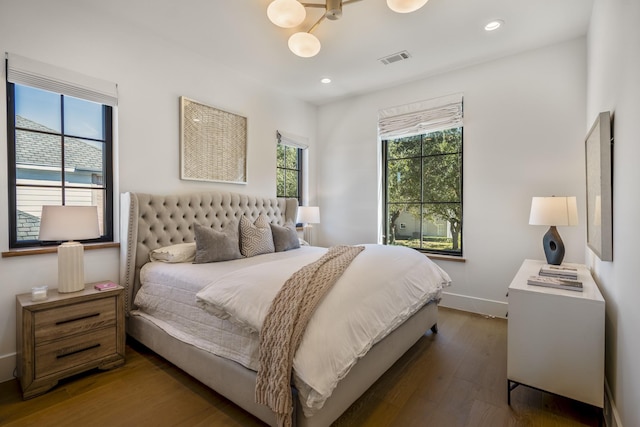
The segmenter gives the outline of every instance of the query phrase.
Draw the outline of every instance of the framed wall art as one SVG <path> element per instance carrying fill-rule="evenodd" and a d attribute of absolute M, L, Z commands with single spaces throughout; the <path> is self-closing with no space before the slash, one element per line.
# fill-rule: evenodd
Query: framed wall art
<path fill-rule="evenodd" d="M 587 246 L 603 261 L 613 261 L 612 230 L 612 155 L 611 118 L 609 112 L 601 112 L 589 132 L 585 141 L 587 218 Z"/>
<path fill-rule="evenodd" d="M 246 184 L 247 180 L 247 121 L 246 117 L 212 107 L 185 97 L 180 97 L 180 117 L 181 179 Z"/>

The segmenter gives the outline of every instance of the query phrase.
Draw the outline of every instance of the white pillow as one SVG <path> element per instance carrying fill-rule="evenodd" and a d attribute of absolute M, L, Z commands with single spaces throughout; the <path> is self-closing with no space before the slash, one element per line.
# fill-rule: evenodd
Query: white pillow
<path fill-rule="evenodd" d="M 158 248 L 151 251 L 149 256 L 151 261 L 157 261 L 169 263 L 174 263 L 193 262 L 195 258 L 196 248 L 195 241 L 190 243 L 184 243 Z"/>

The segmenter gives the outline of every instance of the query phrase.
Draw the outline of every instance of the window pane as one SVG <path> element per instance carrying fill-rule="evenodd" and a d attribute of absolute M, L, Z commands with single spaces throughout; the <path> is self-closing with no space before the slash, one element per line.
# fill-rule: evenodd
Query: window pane
<path fill-rule="evenodd" d="M 290 197 L 297 198 L 298 196 L 298 171 L 286 170 L 285 175 L 286 173 L 286 194 L 285 192 L 286 197 Z"/>
<path fill-rule="evenodd" d="M 398 245 L 419 248 L 420 242 L 420 204 L 394 204 L 388 205 L 387 236 L 387 244 Z"/>
<path fill-rule="evenodd" d="M 286 196 L 285 191 L 285 171 L 282 169 L 277 169 L 277 197 L 284 197 Z"/>
<path fill-rule="evenodd" d="M 92 141 L 74 138 L 65 138 L 65 183 L 72 185 L 103 186 L 98 182 L 102 182 L 104 158 L 104 144 Z"/>
<path fill-rule="evenodd" d="M 393 140 L 389 140 L 387 144 L 388 149 L 387 154 L 388 159 L 394 159 L 421 156 L 421 135 L 420 135 L 410 137 Z"/>
<path fill-rule="evenodd" d="M 37 187 L 17 187 L 16 196 L 17 232 L 17 241 L 34 240 L 38 240 L 41 213 L 43 205 L 62 205 L 62 200 L 61 189 L 57 188 Z"/>
<path fill-rule="evenodd" d="M 425 156 L 449 153 L 457 153 L 462 151 L 462 128 L 455 128 L 431 133 L 424 136 L 424 149 L 423 153 Z"/>
<path fill-rule="evenodd" d="M 287 146 L 286 149 L 286 156 L 285 167 L 291 169 L 298 169 L 298 149 L 294 147 Z"/>
<path fill-rule="evenodd" d="M 16 130 L 16 177 L 19 184 L 60 185 L 61 181 L 61 138 L 57 136 L 28 131 L 24 131 Z"/>
<path fill-rule="evenodd" d="M 65 134 L 82 137 L 103 140 L 104 136 L 103 105 L 97 103 L 67 96 L 63 98 L 65 112 L 64 121 Z"/>
<path fill-rule="evenodd" d="M 61 131 L 60 125 L 61 121 L 60 106 L 60 95 L 46 91 L 16 84 L 15 87 L 15 103 L 16 125 L 18 127 L 44 131 L 59 132 Z"/>
<path fill-rule="evenodd" d="M 461 169 L 460 165 L 461 158 L 461 154 L 449 154 L 423 158 L 423 202 L 457 202 L 461 200 Z"/>
<path fill-rule="evenodd" d="M 285 148 L 287 147 L 281 144 L 277 144 L 277 168 L 281 168 L 285 167 Z"/>
<path fill-rule="evenodd" d="M 422 249 L 442 251 L 461 251 L 460 241 L 461 215 L 461 206 L 458 202 L 454 204 L 427 204 L 423 205 L 422 242 Z"/>
<path fill-rule="evenodd" d="M 419 157 L 414 159 L 394 160 L 388 161 L 387 181 L 388 193 L 388 203 L 409 202 L 419 202 L 421 199 L 420 165 L 421 161 Z"/>

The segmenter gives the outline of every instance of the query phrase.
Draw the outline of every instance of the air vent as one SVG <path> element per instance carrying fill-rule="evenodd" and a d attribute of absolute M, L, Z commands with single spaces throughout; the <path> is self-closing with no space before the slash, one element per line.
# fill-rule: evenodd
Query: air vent
<path fill-rule="evenodd" d="M 380 62 L 386 65 L 405 60 L 409 59 L 411 56 L 407 51 L 400 51 L 402 52 L 395 53 L 393 54 L 379 59 Z"/>

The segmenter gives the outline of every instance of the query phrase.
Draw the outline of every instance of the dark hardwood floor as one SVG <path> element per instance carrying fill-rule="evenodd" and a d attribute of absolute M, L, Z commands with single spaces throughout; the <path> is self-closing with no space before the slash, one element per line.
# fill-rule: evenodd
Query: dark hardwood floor
<path fill-rule="evenodd" d="M 507 405 L 506 375 L 507 325 L 505 320 L 488 318 L 468 313 L 440 308 L 439 334 L 427 333 L 336 422 L 334 426 L 454 427 L 459 426 L 598 426 L 598 412 L 590 406 L 525 387 L 519 387 L 512 392 L 512 406 Z M 48 393 L 27 401 L 21 401 L 19 385 L 16 380 L 0 384 L 0 426 L 11 426 L 264 426 L 261 422 L 140 345 L 128 343 L 126 366 L 109 371 L 94 371 L 65 380 Z"/>

